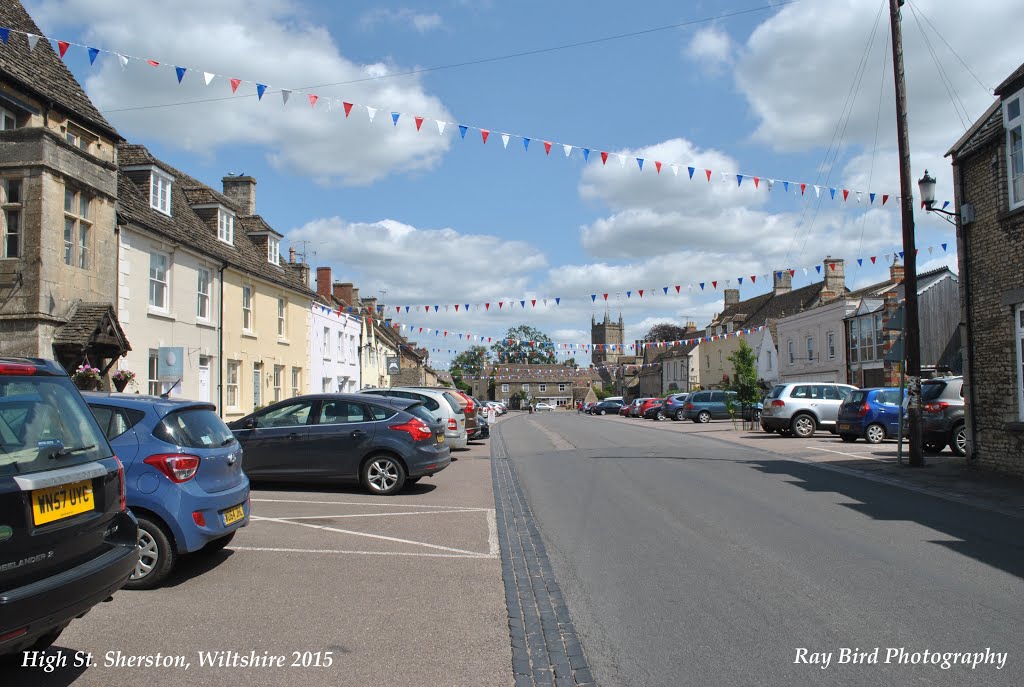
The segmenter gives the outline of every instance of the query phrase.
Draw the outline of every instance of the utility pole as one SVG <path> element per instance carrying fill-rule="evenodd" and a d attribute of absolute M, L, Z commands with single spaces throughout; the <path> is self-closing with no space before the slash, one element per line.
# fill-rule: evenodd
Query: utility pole
<path fill-rule="evenodd" d="M 920 333 L 918 312 L 915 233 L 913 212 L 914 199 L 912 190 L 910 153 L 906 107 L 906 95 L 900 11 L 903 0 L 890 0 L 890 8 L 899 158 L 904 262 L 904 350 L 907 374 L 909 466 L 921 468 L 924 464 L 922 449 L 920 393 L 921 388 Z"/>

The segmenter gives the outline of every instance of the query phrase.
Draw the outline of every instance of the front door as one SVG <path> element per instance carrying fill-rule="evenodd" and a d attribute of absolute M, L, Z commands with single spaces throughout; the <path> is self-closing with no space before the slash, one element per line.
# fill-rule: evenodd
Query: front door
<path fill-rule="evenodd" d="M 200 356 L 199 360 L 198 377 L 198 385 L 199 389 L 198 394 L 200 400 L 208 402 L 211 400 L 210 395 L 210 358 L 207 356 Z"/>

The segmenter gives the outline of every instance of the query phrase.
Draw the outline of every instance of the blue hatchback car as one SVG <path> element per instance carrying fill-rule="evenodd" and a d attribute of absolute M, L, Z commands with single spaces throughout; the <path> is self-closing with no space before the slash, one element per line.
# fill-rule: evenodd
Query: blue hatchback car
<path fill-rule="evenodd" d="M 115 453 L 124 464 L 127 505 L 138 519 L 140 560 L 126 587 L 132 589 L 148 589 L 158 586 L 172 570 L 178 555 L 199 551 L 210 552 L 219 550 L 229 543 L 238 529 L 249 523 L 249 481 L 242 469 L 242 448 L 210 403 L 131 394 L 88 392 L 83 395 Z"/>
<path fill-rule="evenodd" d="M 877 444 L 887 438 L 896 438 L 898 434 L 898 424 L 902 409 L 900 388 L 870 388 L 851 391 L 839 408 L 837 419 L 837 431 L 841 439 L 846 442 L 853 442 L 862 436 L 868 443 Z"/>

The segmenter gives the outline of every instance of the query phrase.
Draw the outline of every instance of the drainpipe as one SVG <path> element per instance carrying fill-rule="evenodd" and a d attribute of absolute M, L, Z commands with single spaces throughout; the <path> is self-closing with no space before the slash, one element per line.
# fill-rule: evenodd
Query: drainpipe
<path fill-rule="evenodd" d="M 223 381 L 225 366 L 225 362 L 223 357 L 224 331 L 224 271 L 229 263 L 223 261 L 219 271 L 219 310 L 218 333 L 218 409 L 220 417 L 224 418 L 224 388 Z"/>
<path fill-rule="evenodd" d="M 962 223 L 962 218 L 957 216 L 958 234 L 958 251 L 962 251 L 964 257 L 963 268 L 960 275 L 961 288 L 967 311 L 964 325 L 968 375 L 964 376 L 968 387 L 968 401 L 966 411 L 970 424 L 970 435 L 968 460 L 973 461 L 977 458 L 976 444 L 977 430 L 977 422 L 975 410 L 977 408 L 975 383 L 973 377 L 975 369 L 975 352 L 973 332 L 970 324 L 973 320 L 973 311 L 971 293 L 970 243 L 966 235 L 967 227 Z M 959 165 L 953 165 L 957 195 L 961 200 L 961 208 L 966 201 L 964 181 Z"/>

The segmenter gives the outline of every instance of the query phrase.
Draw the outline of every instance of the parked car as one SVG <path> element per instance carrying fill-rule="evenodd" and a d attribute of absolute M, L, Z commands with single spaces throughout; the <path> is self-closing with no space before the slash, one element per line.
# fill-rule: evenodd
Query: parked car
<path fill-rule="evenodd" d="M 422 389 L 439 391 L 448 393 L 453 398 L 457 400 L 463 412 L 465 419 L 465 427 L 468 434 L 471 435 L 475 432 L 477 425 L 477 411 L 476 402 L 466 393 L 458 389 L 445 387 L 437 387 L 417 386 L 415 387 L 408 387 L 414 389 Z"/>
<path fill-rule="evenodd" d="M 773 431 L 785 436 L 794 435 L 803 438 L 811 437 L 817 429 L 827 429 L 836 434 L 836 422 L 840 405 L 856 387 L 849 385 L 830 382 L 824 383 L 809 383 L 799 382 L 780 384 L 774 387 L 765 398 L 763 411 L 760 417 L 760 422 L 763 429 L 769 432 Z"/>
<path fill-rule="evenodd" d="M 640 408 L 650 397 L 639 397 L 628 403 L 628 417 L 641 417 Z"/>
<path fill-rule="evenodd" d="M 877 444 L 887 438 L 897 438 L 900 418 L 902 411 L 900 388 L 872 388 L 853 390 L 840 405 L 837 417 L 837 431 L 841 439 L 846 442 L 853 442 L 862 436 L 869 444 Z"/>
<path fill-rule="evenodd" d="M 439 472 L 450 464 L 450 448 L 445 440 L 444 427 L 420 402 L 402 398 L 361 394 L 320 394 L 295 397 L 275 404 L 230 423 L 230 427 L 245 450 L 246 472 L 251 480 L 359 483 L 372 494 L 391 495 L 401 490 L 403 486 Z"/>
<path fill-rule="evenodd" d="M 683 417 L 697 423 L 707 423 L 715 419 L 731 419 L 730 406 L 735 410 L 737 417 L 750 421 L 756 421 L 761 417 L 762 403 L 757 403 L 743 406 L 739 403 L 737 393 L 733 391 L 724 391 L 706 390 L 692 393 L 683 405 Z"/>
<path fill-rule="evenodd" d="M 545 402 L 539 402 L 534 405 L 535 411 L 551 411 L 555 409 L 555 407 Z"/>
<path fill-rule="evenodd" d="M 507 413 L 507 407 L 503 404 L 497 401 L 487 401 L 486 405 L 494 409 L 496 414 L 500 416 Z"/>
<path fill-rule="evenodd" d="M 130 394 L 87 392 L 83 395 L 115 453 L 125 466 L 127 504 L 138 520 L 139 562 L 125 588 L 150 589 L 160 585 L 170 573 L 180 554 L 217 551 L 229 544 L 237 530 L 247 525 L 249 517 L 249 481 L 243 471 L 242 448 L 216 412 L 216 406 L 209 403 Z"/>
<path fill-rule="evenodd" d="M 668 396 L 665 400 L 662 411 L 666 417 L 676 420 L 681 420 L 685 419 L 685 405 L 691 394 L 689 393 L 679 393 Z"/>
<path fill-rule="evenodd" d="M 618 415 L 621 417 L 629 417 L 630 412 L 632 408 L 632 404 L 633 403 L 621 406 L 618 411 Z"/>
<path fill-rule="evenodd" d="M 445 428 L 445 437 L 451 449 L 465 449 L 470 438 L 465 415 L 463 399 L 449 391 L 434 389 L 403 387 L 364 389 L 357 393 L 402 398 L 420 402 Z"/>
<path fill-rule="evenodd" d="M 66 626 L 120 589 L 134 571 L 139 558 L 136 520 L 126 506 L 124 470 L 75 386 L 59 364 L 36 358 L 0 358 L 0 605 L 0 658 L 25 650 L 42 650 L 54 643 Z"/>
<path fill-rule="evenodd" d="M 490 426 L 485 414 L 482 413 L 478 418 L 478 426 L 474 432 L 473 436 L 469 437 L 470 439 L 475 441 L 490 438 Z"/>
<path fill-rule="evenodd" d="M 662 410 L 665 398 L 649 398 L 642 403 L 639 410 L 639 417 L 646 419 L 663 419 L 664 417 Z"/>
<path fill-rule="evenodd" d="M 623 404 L 623 400 L 612 400 L 606 399 L 595 404 L 590 410 L 590 414 L 597 415 L 616 414 Z"/>
<path fill-rule="evenodd" d="M 963 377 L 957 376 L 923 380 L 921 392 L 921 420 L 923 449 L 929 453 L 939 453 L 947 444 L 954 454 L 963 457 L 966 453 L 966 443 L 964 386 Z"/>
<path fill-rule="evenodd" d="M 588 402 L 584 404 L 583 411 L 586 414 L 591 414 L 593 409 L 597 404 L 597 402 Z"/>

